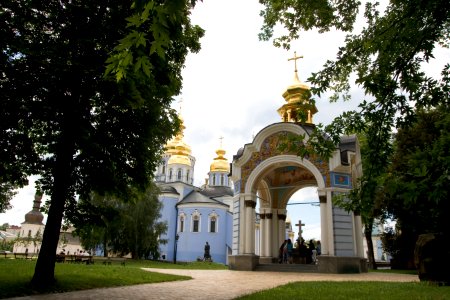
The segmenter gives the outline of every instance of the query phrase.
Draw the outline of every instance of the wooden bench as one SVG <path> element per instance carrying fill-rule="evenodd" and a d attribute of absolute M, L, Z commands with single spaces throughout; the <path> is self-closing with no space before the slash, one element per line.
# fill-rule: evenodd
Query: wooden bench
<path fill-rule="evenodd" d="M 100 262 L 105 265 L 112 265 L 112 263 L 119 263 L 123 266 L 125 266 L 126 260 L 126 258 L 120 257 L 96 257 L 94 261 L 96 261 Z"/>
<path fill-rule="evenodd" d="M 12 254 L 12 252 L 8 251 L 4 251 L 3 249 L 1 252 L 0 250 L 0 255 L 3 255 L 5 259 L 7 258 L 8 254 Z"/>
<path fill-rule="evenodd" d="M 14 255 L 15 259 L 33 259 L 35 255 L 34 253 L 21 253 L 15 252 Z"/>
<path fill-rule="evenodd" d="M 62 254 L 57 254 L 56 257 L 56 262 L 60 263 L 64 263 L 65 261 L 66 255 Z"/>
<path fill-rule="evenodd" d="M 81 263 L 92 264 L 94 263 L 93 256 L 79 255 L 65 255 L 65 261 L 69 262 L 70 263 Z"/>

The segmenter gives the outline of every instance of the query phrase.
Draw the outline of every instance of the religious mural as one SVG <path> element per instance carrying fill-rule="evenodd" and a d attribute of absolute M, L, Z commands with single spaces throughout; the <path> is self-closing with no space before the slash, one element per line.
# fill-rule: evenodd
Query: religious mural
<path fill-rule="evenodd" d="M 259 152 L 253 152 L 250 159 L 244 164 L 241 170 L 241 177 L 240 188 L 241 192 L 244 192 L 246 183 L 251 172 L 262 162 L 268 158 L 286 154 L 297 155 L 294 152 L 280 147 L 282 143 L 286 141 L 291 132 L 281 131 L 266 138 L 263 143 Z M 281 185 L 290 184 L 304 180 L 308 180 L 315 179 L 313 175 L 310 172 L 303 168 L 293 166 L 291 167 L 282 168 L 279 170 L 283 183 L 278 183 Z M 326 186 L 330 186 L 330 178 L 328 162 L 316 155 L 311 155 L 304 158 L 312 162 L 323 176 Z M 304 147 L 300 142 L 297 146 Z"/>

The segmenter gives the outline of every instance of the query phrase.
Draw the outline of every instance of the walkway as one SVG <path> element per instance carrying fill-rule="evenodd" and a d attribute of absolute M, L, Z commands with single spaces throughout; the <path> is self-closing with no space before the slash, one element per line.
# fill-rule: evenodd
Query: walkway
<path fill-rule="evenodd" d="M 138 285 L 122 287 L 86 290 L 59 294 L 51 294 L 13 298 L 12 299 L 20 300 L 87 299 L 106 299 L 110 300 L 123 299 L 131 299 L 135 300 L 140 299 L 181 299 L 185 300 L 190 299 L 200 300 L 205 299 L 233 299 L 239 296 L 297 281 L 377 281 L 400 282 L 415 282 L 419 281 L 418 276 L 412 275 L 381 273 L 347 274 L 325 274 L 270 272 L 256 272 L 221 270 L 202 270 L 146 269 L 150 271 L 172 274 L 191 276 L 193 280 Z"/>

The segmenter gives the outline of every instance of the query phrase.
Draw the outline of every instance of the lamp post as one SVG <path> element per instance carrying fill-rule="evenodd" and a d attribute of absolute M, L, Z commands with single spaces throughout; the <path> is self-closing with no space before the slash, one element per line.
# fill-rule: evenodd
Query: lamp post
<path fill-rule="evenodd" d="M 176 264 L 177 248 L 178 238 L 179 240 L 179 234 L 176 234 L 175 238 L 175 242 L 174 255 L 174 264 Z"/>

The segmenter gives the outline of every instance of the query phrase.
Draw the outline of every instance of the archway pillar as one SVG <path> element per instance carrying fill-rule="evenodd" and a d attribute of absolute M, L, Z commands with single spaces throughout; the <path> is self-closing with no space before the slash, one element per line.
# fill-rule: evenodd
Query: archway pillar
<path fill-rule="evenodd" d="M 332 192 L 329 190 L 327 190 L 326 195 L 326 203 L 324 209 L 324 216 L 326 224 L 325 223 L 326 229 L 326 235 L 322 235 L 322 255 L 326 255 L 333 256 L 335 255 L 334 238 L 333 217 L 332 196 Z M 321 207 L 322 209 L 322 202 Z"/>
<path fill-rule="evenodd" d="M 266 245 L 265 243 L 266 255 L 267 257 L 271 257 L 273 256 L 272 252 L 273 253 L 271 245 L 273 244 L 273 237 L 271 233 L 272 223 L 273 218 L 273 214 L 271 209 L 267 210 L 266 211 L 266 224 L 264 232 L 266 232 L 264 234 L 266 237 Z"/>
<path fill-rule="evenodd" d="M 271 248 L 273 238 L 272 237 L 272 216 L 273 218 L 272 210 L 267 208 L 260 208 L 260 229 L 261 227 L 260 233 L 261 239 L 260 252 L 260 256 L 259 263 L 271 263 L 273 259 L 272 258 L 272 246 Z"/>
<path fill-rule="evenodd" d="M 260 255 L 261 257 L 265 257 L 267 256 L 266 252 L 267 252 L 265 247 L 267 242 L 266 239 L 267 238 L 266 231 L 266 223 L 267 223 L 265 211 L 263 208 L 260 208 L 260 232 L 259 230 L 260 238 L 260 243 L 259 247 L 260 251 Z"/>
<path fill-rule="evenodd" d="M 320 213 L 321 233 L 321 254 L 324 255 L 328 255 L 329 251 L 328 250 L 328 244 L 327 240 L 328 234 L 328 228 L 327 223 L 328 225 L 327 214 L 327 199 L 326 194 L 324 195 L 319 195 L 320 207 Z"/>
<path fill-rule="evenodd" d="M 362 231 L 363 225 L 362 227 L 362 222 L 360 214 L 354 213 L 354 227 L 355 233 L 354 231 L 356 250 L 356 256 L 359 257 L 364 257 L 363 235 Z"/>
<path fill-rule="evenodd" d="M 244 196 L 244 212 L 245 216 L 244 233 L 244 254 L 255 254 L 255 216 L 256 198 L 256 194 L 249 194 Z"/>

